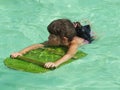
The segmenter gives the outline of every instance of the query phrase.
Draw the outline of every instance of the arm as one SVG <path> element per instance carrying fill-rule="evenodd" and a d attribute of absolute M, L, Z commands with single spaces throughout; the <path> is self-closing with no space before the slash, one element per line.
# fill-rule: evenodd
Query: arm
<path fill-rule="evenodd" d="M 58 67 L 59 65 L 67 61 L 75 55 L 77 51 L 77 49 L 79 45 L 78 43 L 71 43 L 71 45 L 70 45 L 68 50 L 66 54 L 61 58 L 55 62 L 47 62 L 45 65 L 46 68 Z"/>
<path fill-rule="evenodd" d="M 84 39 L 78 37 L 74 37 L 74 38 L 71 42 L 69 46 L 69 48 L 66 54 L 61 58 L 55 62 L 47 62 L 45 65 L 46 68 L 58 67 L 59 65 L 67 61 L 75 55 L 79 46 L 84 45 Z"/>
<path fill-rule="evenodd" d="M 27 47 L 20 51 L 19 52 L 19 53 L 24 54 L 32 50 L 44 47 L 44 45 L 42 44 L 34 44 L 32 45 Z"/>
<path fill-rule="evenodd" d="M 66 54 L 61 58 L 55 62 L 56 67 L 65 62 L 72 58 L 76 53 L 78 48 L 78 44 L 72 43 L 69 48 Z"/>
<path fill-rule="evenodd" d="M 12 58 L 16 58 L 17 56 L 21 56 L 26 53 L 30 51 L 30 50 L 34 50 L 35 49 L 44 47 L 44 44 L 34 44 L 30 46 L 29 46 L 18 52 L 13 53 L 10 55 Z"/>

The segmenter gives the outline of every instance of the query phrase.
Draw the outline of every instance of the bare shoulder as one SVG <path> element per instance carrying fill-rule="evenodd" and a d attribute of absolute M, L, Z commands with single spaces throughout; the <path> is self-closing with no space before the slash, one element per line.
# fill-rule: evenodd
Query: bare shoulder
<path fill-rule="evenodd" d="M 79 45 L 83 44 L 84 43 L 84 39 L 76 36 L 73 38 L 74 42 L 75 42 Z"/>

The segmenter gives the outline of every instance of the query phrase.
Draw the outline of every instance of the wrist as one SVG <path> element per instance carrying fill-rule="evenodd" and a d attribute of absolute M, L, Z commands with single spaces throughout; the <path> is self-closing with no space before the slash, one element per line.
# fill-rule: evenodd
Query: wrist
<path fill-rule="evenodd" d="M 21 51 L 19 52 L 18 53 L 22 55 L 26 53 Z"/>
<path fill-rule="evenodd" d="M 55 62 L 55 66 L 58 67 L 60 64 L 61 63 Z"/>

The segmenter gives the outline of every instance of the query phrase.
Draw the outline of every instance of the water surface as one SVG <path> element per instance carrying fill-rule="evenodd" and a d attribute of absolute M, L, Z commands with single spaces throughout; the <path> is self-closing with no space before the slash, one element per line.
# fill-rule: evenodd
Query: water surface
<path fill-rule="evenodd" d="M 120 90 L 120 45 L 119 47 L 120 41 L 120 31 L 119 33 L 120 25 L 120 1 L 118 0 L 68 0 L 70 1 L 64 0 L 46 0 L 48 1 L 42 0 L 0 0 L 0 87 L 4 90 Z M 59 18 L 67 18 L 73 21 L 80 21 L 84 25 L 86 20 L 90 21 L 92 26 L 92 30 L 97 33 L 98 39 L 91 44 L 80 47 L 79 49 L 89 54 L 86 57 L 71 63 L 53 71 L 42 74 L 36 74 L 25 72 L 13 70 L 8 68 L 4 65 L 3 60 L 10 55 L 10 53 L 18 51 L 29 45 L 42 42 L 47 40 L 48 34 L 46 26 L 53 20 Z"/>

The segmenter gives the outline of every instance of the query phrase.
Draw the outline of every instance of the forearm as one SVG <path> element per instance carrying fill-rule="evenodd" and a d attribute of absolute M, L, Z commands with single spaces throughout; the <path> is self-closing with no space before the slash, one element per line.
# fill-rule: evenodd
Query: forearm
<path fill-rule="evenodd" d="M 65 55 L 60 59 L 55 62 L 56 66 L 58 66 L 63 63 L 67 61 L 73 57 L 74 55 L 67 54 Z"/>
<path fill-rule="evenodd" d="M 30 51 L 35 49 L 44 47 L 44 45 L 42 44 L 35 44 L 30 46 L 29 46 L 20 51 L 19 52 L 19 53 L 24 54 Z"/>

